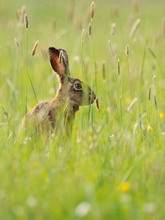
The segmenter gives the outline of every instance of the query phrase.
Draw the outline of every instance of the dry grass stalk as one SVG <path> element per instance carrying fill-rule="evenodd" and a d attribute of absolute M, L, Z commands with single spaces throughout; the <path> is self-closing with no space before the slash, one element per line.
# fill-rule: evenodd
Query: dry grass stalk
<path fill-rule="evenodd" d="M 117 45 L 116 44 L 112 44 L 110 40 L 109 39 L 108 43 L 110 55 L 112 56 L 112 59 L 115 66 L 117 61 L 117 59 L 116 61 L 117 55 Z"/>
<path fill-rule="evenodd" d="M 129 44 L 126 44 L 125 49 L 125 55 L 128 56 L 129 54 L 130 49 Z"/>
<path fill-rule="evenodd" d="M 150 53 L 153 57 L 155 60 L 156 58 L 156 56 L 152 49 L 148 47 L 148 49 Z"/>
<path fill-rule="evenodd" d="M 105 61 L 102 61 L 102 74 L 104 81 L 106 78 L 106 72 L 105 65 Z"/>
<path fill-rule="evenodd" d="M 130 33 L 130 37 L 133 38 L 135 34 L 135 33 L 137 30 L 141 22 L 141 20 L 142 19 L 138 18 L 133 25 Z"/>
<path fill-rule="evenodd" d="M 149 87 L 148 94 L 148 101 L 152 100 L 151 99 L 151 95 L 154 99 L 154 103 L 158 104 L 157 103 L 155 100 L 156 100 L 156 94 L 155 83 L 156 77 L 154 74 L 152 81 L 153 81 L 151 86 Z M 158 106 L 156 105 L 155 105 L 156 107 Z"/>
<path fill-rule="evenodd" d="M 118 75 L 120 75 L 120 60 L 118 58 L 117 67 Z"/>
<path fill-rule="evenodd" d="M 155 95 L 154 97 L 154 102 L 156 110 L 158 109 L 157 99 Z"/>
<path fill-rule="evenodd" d="M 25 28 L 28 29 L 29 25 L 29 23 L 27 13 L 25 13 L 24 16 L 24 20 Z"/>
<path fill-rule="evenodd" d="M 92 32 L 92 28 L 91 23 L 89 23 L 88 30 L 88 35 L 91 36 Z"/>
<path fill-rule="evenodd" d="M 114 36 L 116 32 L 116 24 L 114 22 L 111 26 L 111 35 Z"/>
<path fill-rule="evenodd" d="M 31 53 L 33 57 L 35 55 L 38 44 L 39 41 L 37 40 L 34 45 L 32 49 L 32 52 Z"/>
<path fill-rule="evenodd" d="M 153 76 L 152 90 L 152 94 L 155 98 L 156 96 L 156 86 L 155 88 L 156 75 Z"/>
<path fill-rule="evenodd" d="M 141 115 L 140 116 L 136 122 L 134 126 L 133 133 L 134 135 L 136 130 L 138 126 L 139 124 L 140 126 L 141 130 L 143 126 L 142 125 L 142 120 L 146 117 L 147 113 L 146 112 Z"/>
<path fill-rule="evenodd" d="M 8 119 L 9 118 L 9 114 L 8 113 L 3 106 L 1 106 L 3 111 L 3 113 L 6 117 Z"/>
<path fill-rule="evenodd" d="M 113 57 L 114 57 L 114 53 L 111 41 L 109 39 L 108 43 L 110 52 L 112 56 Z"/>
<path fill-rule="evenodd" d="M 20 42 L 16 39 L 18 38 L 14 38 L 14 40 L 15 44 L 18 49 L 20 48 Z"/>
<path fill-rule="evenodd" d="M 90 15 L 91 21 L 93 19 L 95 12 L 95 4 L 93 0 L 90 7 Z"/>
<path fill-rule="evenodd" d="M 149 88 L 148 97 L 149 102 L 151 99 L 151 95 L 152 87 Z"/>
<path fill-rule="evenodd" d="M 97 62 L 94 62 L 94 76 L 96 91 L 97 89 L 97 77 L 98 67 Z"/>
<path fill-rule="evenodd" d="M 96 61 L 94 64 L 94 69 L 95 75 L 96 75 L 98 71 L 98 66 Z"/>
<path fill-rule="evenodd" d="M 81 45 L 83 48 L 85 35 L 85 30 L 83 29 L 82 28 L 81 37 Z"/>
<path fill-rule="evenodd" d="M 144 67 L 146 59 L 146 50 L 148 42 L 148 39 L 146 39 L 143 52 L 143 56 L 142 61 L 140 73 L 141 77 L 141 81 L 143 79 Z"/>
<path fill-rule="evenodd" d="M 134 98 L 128 107 L 126 111 L 129 113 L 130 113 L 132 109 L 138 100 L 138 98 Z"/>

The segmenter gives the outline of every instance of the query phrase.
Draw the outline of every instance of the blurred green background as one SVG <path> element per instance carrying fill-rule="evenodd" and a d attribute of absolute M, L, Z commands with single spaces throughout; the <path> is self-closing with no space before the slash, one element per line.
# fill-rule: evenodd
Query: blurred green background
<path fill-rule="evenodd" d="M 165 39 L 165 1 L 147 1 L 140 0 L 121 1 L 96 0 L 94 18 L 90 18 L 91 1 L 87 0 L 82 1 L 66 0 L 9 1 L 1 0 L 0 5 L 0 153 L 0 219 L 112 219 L 134 219 L 161 220 L 165 218 L 164 204 L 165 200 L 165 172 L 164 168 L 165 158 L 164 138 L 165 130 L 165 105 L 164 101 L 165 83 L 164 57 Z M 95 106 L 81 108 L 76 117 L 72 135 L 68 141 L 60 140 L 56 137 L 46 144 L 41 137 L 33 140 L 29 137 L 25 137 L 23 141 L 17 141 L 17 134 L 20 123 L 27 109 L 29 110 L 37 103 L 34 92 L 35 91 L 38 100 L 49 100 L 55 95 L 58 83 L 49 63 L 47 52 L 49 46 L 66 49 L 69 55 L 71 75 L 82 79 L 90 84 L 98 96 L 100 104 L 100 112 L 96 110 Z M 35 55 L 31 55 L 32 48 L 37 40 L 38 42 Z M 24 14 L 28 16 L 28 28 L 25 28 Z M 91 36 L 89 32 L 89 26 L 91 26 Z"/>

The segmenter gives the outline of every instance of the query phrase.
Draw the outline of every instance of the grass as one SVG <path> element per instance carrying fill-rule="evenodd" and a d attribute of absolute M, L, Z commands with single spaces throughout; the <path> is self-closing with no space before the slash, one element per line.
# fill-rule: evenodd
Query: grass
<path fill-rule="evenodd" d="M 88 28 L 90 21 L 88 17 L 91 1 L 24 1 L 29 22 L 28 30 L 16 19 L 16 11 L 22 7 L 22 1 L 18 0 L 9 3 L 5 0 L 1 0 L 0 7 L 0 99 L 0 195 L 0 219 L 87 219 L 146 219 L 160 220 L 165 218 L 164 204 L 165 200 L 165 172 L 164 168 L 165 158 L 165 150 L 164 145 L 165 137 L 164 68 L 165 59 L 164 52 L 165 34 L 162 27 L 164 19 L 164 1 L 140 1 L 137 6 L 130 1 L 95 1 L 95 13 L 92 23 L 92 35 L 88 37 Z M 100 100 L 100 113 L 93 106 L 81 108 L 77 114 L 72 135 L 69 140 L 52 139 L 49 143 L 45 144 L 41 137 L 31 140 L 28 136 L 22 141 L 16 141 L 19 124 L 24 116 L 26 107 L 29 111 L 36 103 L 36 99 L 41 100 L 51 99 L 54 95 L 58 86 L 48 60 L 42 55 L 49 46 L 65 48 L 69 53 L 71 73 L 73 77 L 82 78 L 94 87 Z M 130 34 L 134 24 L 139 17 L 141 21 L 131 39 Z M 35 55 L 30 54 L 36 40 L 39 40 Z M 111 35 L 111 28 L 115 22 L 116 28 L 115 34 Z M 125 54 L 125 46 L 129 44 L 129 54 Z M 83 49 L 82 46 L 82 28 L 84 28 L 83 37 Z M 14 37 L 18 42 L 17 46 L 14 42 Z"/>

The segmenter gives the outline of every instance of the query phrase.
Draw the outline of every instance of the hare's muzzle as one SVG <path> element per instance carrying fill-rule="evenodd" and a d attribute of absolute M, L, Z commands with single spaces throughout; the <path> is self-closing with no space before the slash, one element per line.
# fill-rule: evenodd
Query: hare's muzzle
<path fill-rule="evenodd" d="M 96 95 L 95 94 L 90 88 L 90 86 L 87 91 L 83 91 L 82 96 L 81 104 L 79 105 L 83 106 L 93 104 L 96 99 Z"/>

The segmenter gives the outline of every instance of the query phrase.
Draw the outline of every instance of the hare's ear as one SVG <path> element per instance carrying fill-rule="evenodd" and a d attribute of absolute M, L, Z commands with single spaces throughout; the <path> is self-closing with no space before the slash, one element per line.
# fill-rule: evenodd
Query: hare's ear
<path fill-rule="evenodd" d="M 51 65 L 53 69 L 60 77 L 61 78 L 66 77 L 64 76 L 69 75 L 69 65 L 68 56 L 66 51 L 62 49 L 57 49 L 53 47 L 50 47 L 49 50 L 49 56 Z"/>

